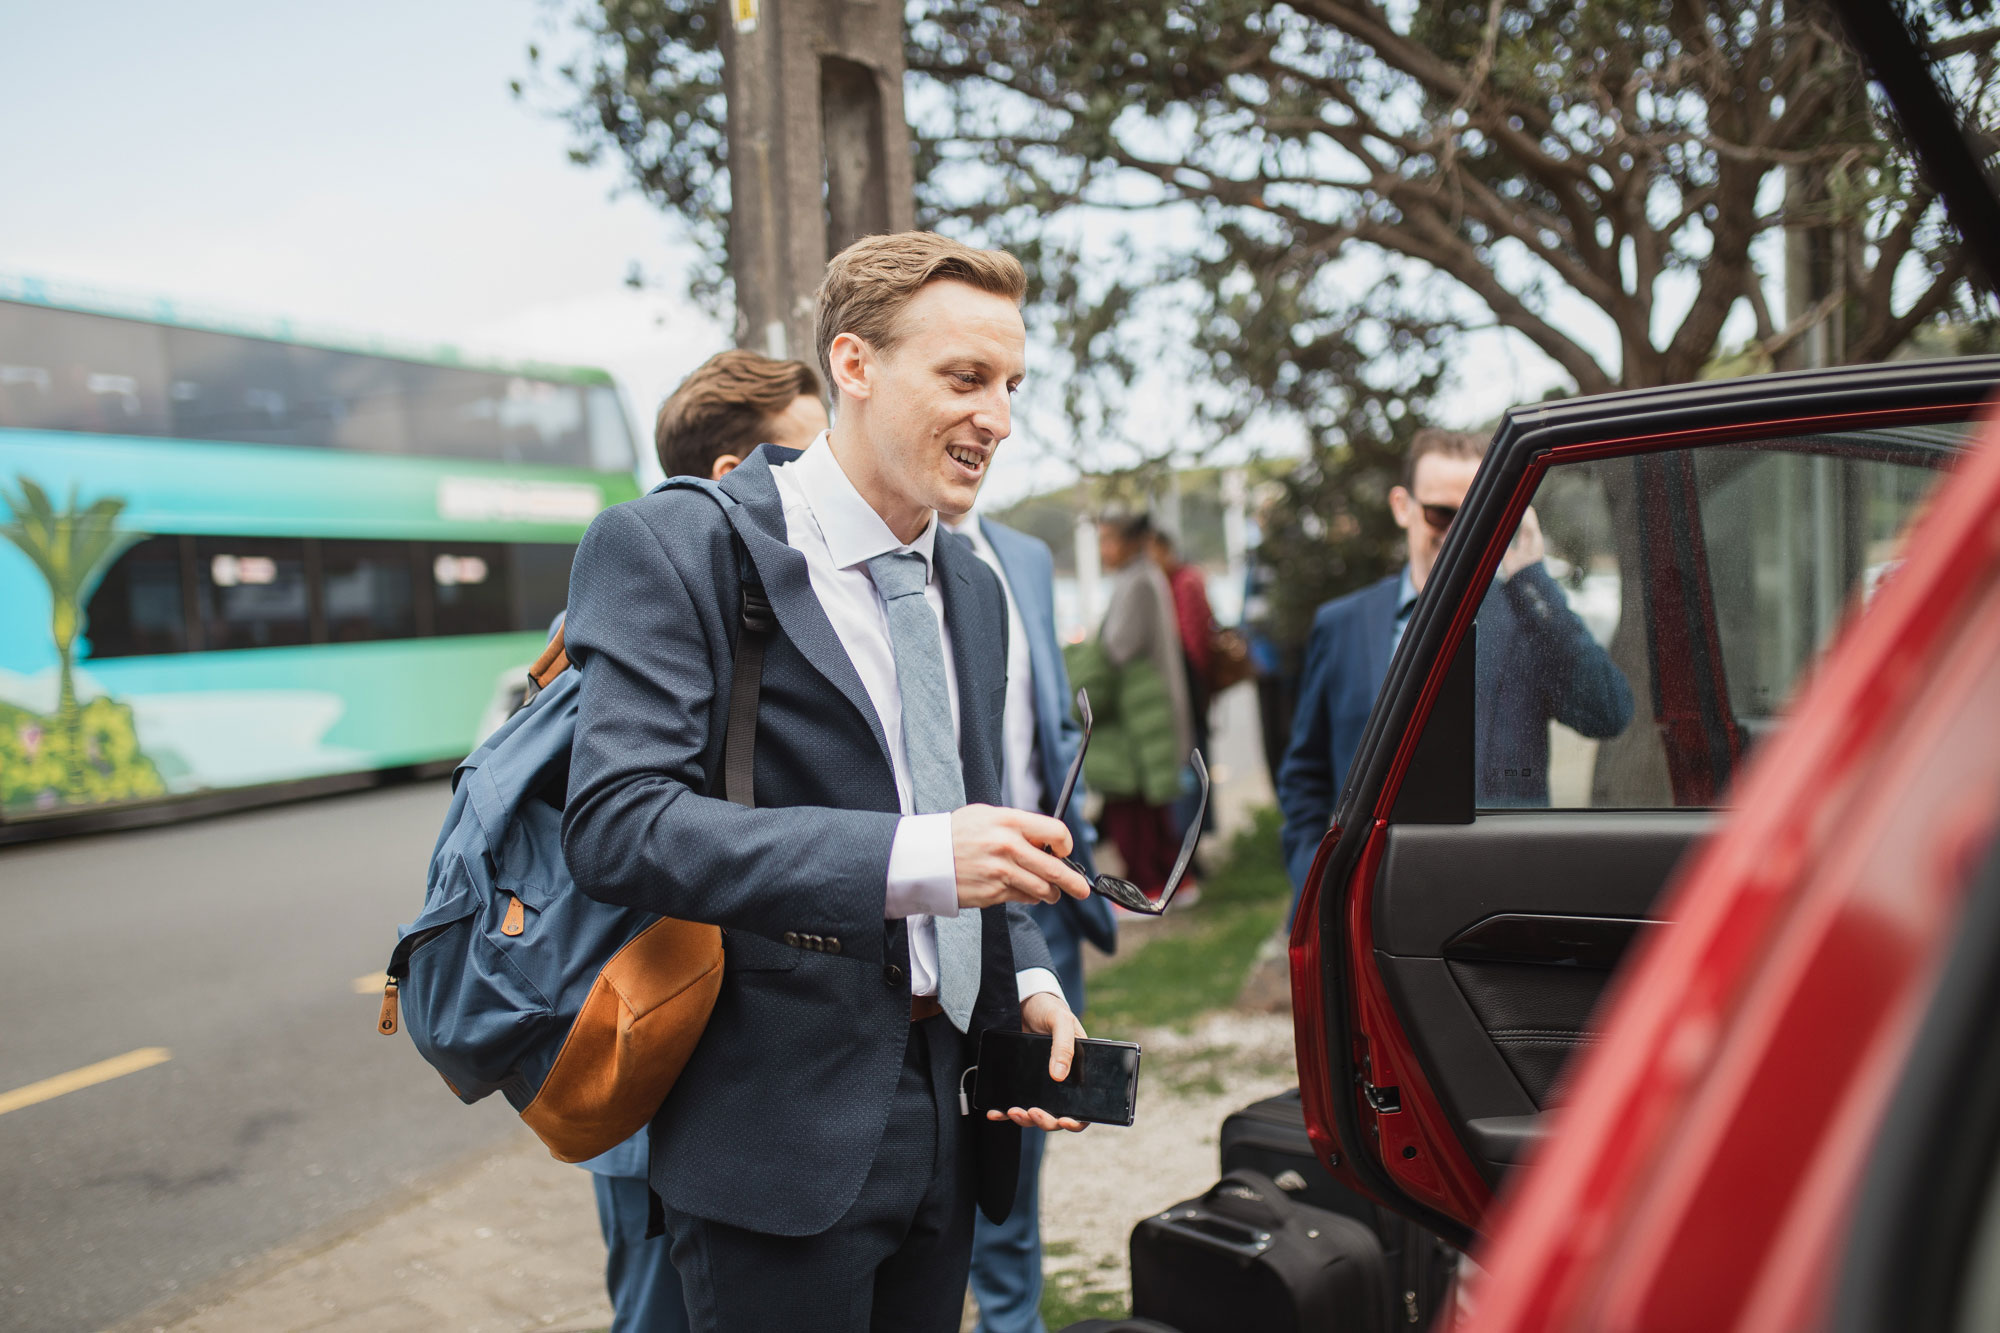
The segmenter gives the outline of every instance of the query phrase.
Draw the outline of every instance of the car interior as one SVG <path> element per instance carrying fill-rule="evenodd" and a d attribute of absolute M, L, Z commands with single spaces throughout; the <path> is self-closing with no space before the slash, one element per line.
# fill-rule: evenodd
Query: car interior
<path fill-rule="evenodd" d="M 1448 1118 L 1492 1184 L 1534 1143 L 1539 1113 L 1560 1099 L 1568 1060 L 1591 1041 L 1591 1018 L 1629 945 L 1644 930 L 1669 928 L 1659 901 L 1678 864 L 1715 824 L 1732 776 L 1851 609 L 1895 573 L 1902 531 L 1969 437 L 1969 410 L 1727 439 L 1552 463 L 1533 484 L 1531 505 L 1546 544 L 1545 569 L 1568 605 L 1530 610 L 1541 625 L 1480 633 L 1499 613 L 1500 584 L 1483 582 L 1478 614 L 1446 670 L 1388 826 L 1372 901 L 1374 963 L 1396 1015 Z M 1547 720 L 1546 758 L 1493 711 L 1511 707 Z M 1628 713 L 1583 697 L 1606 694 L 1607 667 L 1630 695 Z M 1383 1110 L 1397 1090 L 1368 1089 Z"/>

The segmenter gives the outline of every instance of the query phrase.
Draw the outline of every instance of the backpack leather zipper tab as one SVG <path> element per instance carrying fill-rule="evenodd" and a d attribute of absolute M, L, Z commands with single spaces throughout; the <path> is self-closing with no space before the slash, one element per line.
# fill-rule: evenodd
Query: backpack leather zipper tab
<path fill-rule="evenodd" d="M 505 915 L 501 928 L 503 934 L 512 937 L 520 936 L 523 932 L 525 923 L 524 906 L 518 896 L 510 896 L 510 904 Z"/>
<path fill-rule="evenodd" d="M 378 1023 L 378 1031 L 384 1035 L 393 1035 L 398 1029 L 398 981 L 392 977 L 385 982 L 383 1002 Z"/>

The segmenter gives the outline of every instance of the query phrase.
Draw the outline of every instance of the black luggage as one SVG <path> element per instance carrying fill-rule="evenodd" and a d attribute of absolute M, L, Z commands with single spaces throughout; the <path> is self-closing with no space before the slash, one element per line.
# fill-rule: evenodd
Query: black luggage
<path fill-rule="evenodd" d="M 1374 1230 L 1354 1218 L 1299 1203 L 1259 1172 L 1240 1170 L 1229 1173 L 1206 1194 L 1140 1221 L 1130 1240 L 1133 1316 L 1162 1321 L 1182 1333 L 1379 1333 L 1389 1327 L 1390 1284 L 1383 1250 Z"/>
<path fill-rule="evenodd" d="M 1408 1330 L 1427 1328 L 1444 1302 L 1456 1268 L 1457 1252 L 1445 1242 L 1340 1183 L 1321 1165 L 1309 1143 L 1299 1091 L 1293 1089 L 1237 1110 L 1224 1120 L 1220 1134 L 1220 1163 L 1223 1174 L 1245 1169 L 1263 1173 L 1295 1200 L 1357 1219 L 1372 1228 L 1381 1242 L 1393 1286 L 1389 1328 Z"/>
<path fill-rule="evenodd" d="M 1317 1159 L 1307 1135 L 1300 1092 L 1296 1088 L 1239 1109 L 1225 1118 L 1220 1129 L 1220 1169 L 1224 1175 L 1236 1170 L 1254 1170 L 1266 1176 L 1297 1201 L 1353 1217 L 1373 1227 L 1378 1224 L 1378 1209 L 1370 1200 L 1337 1181 Z"/>

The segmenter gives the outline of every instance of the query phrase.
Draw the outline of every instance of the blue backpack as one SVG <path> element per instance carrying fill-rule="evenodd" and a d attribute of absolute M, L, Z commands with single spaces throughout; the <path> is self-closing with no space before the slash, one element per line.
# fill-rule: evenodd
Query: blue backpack
<path fill-rule="evenodd" d="M 578 891 L 568 871 L 561 847 L 561 816 L 580 694 L 580 673 L 569 669 L 560 625 L 531 674 L 524 705 L 455 770 L 453 798 L 431 859 L 422 914 L 402 929 L 388 967 L 379 1032 L 394 1034 L 399 1011 L 419 1051 L 468 1105 L 500 1090 L 560 1161 L 583 1162 L 625 1141 L 655 1115 L 697 1045 L 720 988 L 724 951 L 718 928 L 602 903 Z M 751 763 L 764 648 L 776 623 L 746 551 L 736 539 L 741 596 L 723 763 L 727 799 L 752 806 Z M 700 488 L 729 512 L 736 502 L 708 481 L 674 477 L 655 489 Z"/>

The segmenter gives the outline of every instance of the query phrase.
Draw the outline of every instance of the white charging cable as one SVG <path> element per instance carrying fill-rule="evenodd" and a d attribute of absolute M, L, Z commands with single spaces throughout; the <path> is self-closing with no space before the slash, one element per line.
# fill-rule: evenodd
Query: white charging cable
<path fill-rule="evenodd" d="M 961 1075 L 958 1085 L 958 1095 L 959 1115 L 964 1116 L 970 1115 L 971 1107 L 968 1093 L 965 1086 L 967 1078 L 977 1072 L 978 1066 L 974 1065 L 967 1068 Z"/>

